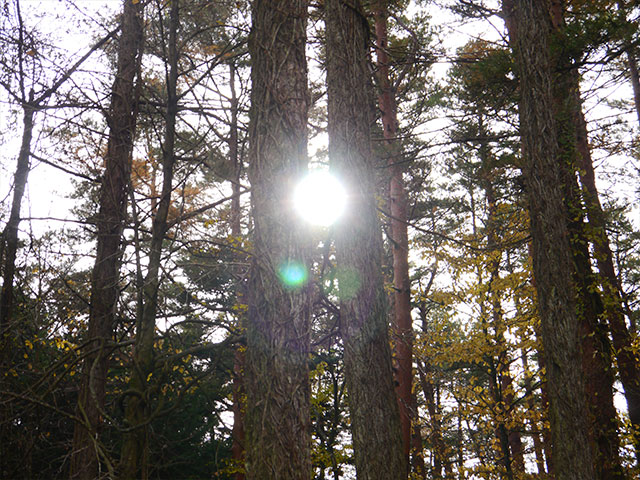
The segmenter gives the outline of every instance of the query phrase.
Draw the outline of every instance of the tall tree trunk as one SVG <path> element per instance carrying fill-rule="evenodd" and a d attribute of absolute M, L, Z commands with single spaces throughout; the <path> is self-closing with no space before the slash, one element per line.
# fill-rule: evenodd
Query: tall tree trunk
<path fill-rule="evenodd" d="M 232 457 L 236 471 L 235 480 L 245 480 L 244 467 L 245 452 L 244 441 L 244 419 L 245 409 L 244 366 L 245 356 L 243 347 L 236 347 L 234 354 L 233 381 L 233 416 L 232 439 Z M 232 188 L 233 196 L 231 206 L 231 235 L 234 242 L 238 242 L 242 234 L 241 223 L 240 184 L 242 165 L 238 152 L 238 102 L 235 85 L 236 65 L 232 61 L 229 65 L 229 79 L 231 95 L 231 121 L 229 139 L 229 153 L 233 176 Z M 236 290 L 236 303 L 241 305 L 245 293 L 240 279 L 241 273 L 237 268 L 235 272 Z M 245 328 L 244 309 L 239 309 L 237 316 L 237 328 L 240 333 Z"/>
<path fill-rule="evenodd" d="M 596 477 L 604 480 L 625 478 L 618 453 L 620 448 L 617 423 L 617 414 L 613 401 L 613 374 L 611 362 L 611 349 L 605 326 L 600 323 L 599 315 L 602 311 L 602 302 L 595 288 L 596 278 L 593 272 L 588 245 L 591 240 L 585 231 L 583 206 L 576 174 L 580 169 L 581 157 L 590 155 L 580 96 L 580 78 L 578 70 L 572 65 L 572 59 L 564 57 L 561 49 L 554 49 L 557 73 L 554 85 L 554 109 L 556 117 L 561 161 L 559 165 L 563 181 L 568 217 L 568 228 L 574 268 L 573 275 L 576 292 L 577 313 L 582 337 L 582 363 L 591 413 L 591 436 Z M 563 42 L 565 0 L 552 0 L 551 19 L 556 36 L 555 42 Z"/>
<path fill-rule="evenodd" d="M 325 4 L 326 15 L 329 154 L 332 171 L 342 179 L 348 192 L 350 201 L 349 209 L 335 226 L 336 255 L 339 272 L 341 334 L 344 346 L 345 376 L 349 402 L 356 470 L 359 480 L 407 479 L 407 468 L 403 448 L 399 409 L 394 387 L 388 332 L 386 298 L 381 271 L 382 241 L 375 199 L 376 186 L 370 132 L 375 120 L 373 113 L 373 93 L 369 65 L 369 26 L 359 1 L 327 0 Z"/>
<path fill-rule="evenodd" d="M 568 213 L 568 229 L 573 262 L 573 280 L 576 287 L 576 302 L 582 347 L 582 367 L 590 412 L 592 447 L 595 461 L 594 465 L 597 478 L 606 479 L 622 478 L 622 473 L 619 455 L 619 442 L 615 407 L 613 403 L 613 372 L 611 366 L 611 351 L 608 338 L 600 323 L 601 300 L 594 288 L 595 280 L 588 251 L 588 239 L 584 230 L 582 205 L 575 174 L 575 131 L 571 111 L 574 107 L 570 92 L 564 87 L 567 80 L 566 76 L 556 81 L 556 96 L 555 100 L 560 147 L 561 163 L 566 205 Z"/>
<path fill-rule="evenodd" d="M 557 480 L 594 480 L 593 461 L 589 440 L 588 417 L 580 365 L 580 350 L 575 303 L 575 288 L 572 281 L 571 253 L 568 236 L 567 213 L 563 200 L 562 181 L 556 123 L 553 113 L 552 67 L 549 46 L 550 29 L 549 6 L 548 1 L 514 0 L 512 9 L 508 9 L 509 0 L 502 2 L 508 16 L 513 15 L 513 30 L 509 32 L 520 79 L 521 95 L 519 112 L 524 161 L 523 167 L 529 204 L 535 280 L 538 293 L 538 304 L 547 371 L 547 378 L 550 401 L 549 409 L 553 442 L 554 469 Z"/>
<path fill-rule="evenodd" d="M 36 110 L 32 104 L 33 100 L 33 90 L 29 95 L 29 101 L 23 104 L 23 132 L 21 145 L 17 161 L 17 167 L 14 176 L 14 189 L 9 219 L 2 234 L 2 251 L 4 255 L 4 261 L 2 265 L 2 273 L 3 283 L 0 295 L 0 339 L 8 331 L 13 308 L 13 286 L 15 271 L 15 265 L 18 246 L 18 229 L 20 221 L 20 210 L 30 168 L 31 143 L 33 132 L 33 118 Z M 0 255 L 0 262 L 3 259 Z"/>
<path fill-rule="evenodd" d="M 249 45 L 252 64 L 252 87 L 249 134 L 249 177 L 252 187 L 251 202 L 254 225 L 253 252 L 248 289 L 248 316 L 245 373 L 247 395 L 246 432 L 247 478 L 257 480 L 309 479 L 311 475 L 310 442 L 310 391 L 308 373 L 308 361 L 310 349 L 310 288 L 305 281 L 309 266 L 310 244 L 304 228 L 294 216 L 289 203 L 289 196 L 296 182 L 307 169 L 307 121 L 308 109 L 306 47 L 307 2 L 303 0 L 283 0 L 276 5 L 267 0 L 255 0 L 252 11 L 253 27 Z"/>
<path fill-rule="evenodd" d="M 75 479 L 93 479 L 99 477 L 99 443 L 96 439 L 99 433 L 104 402 L 109 351 L 108 343 L 112 336 L 119 288 L 120 250 L 122 231 L 126 218 L 126 201 L 130 172 L 130 162 L 134 139 L 137 114 L 137 90 L 134 82 L 138 72 L 143 43 L 143 2 L 135 3 L 124 0 L 118 55 L 117 71 L 112 89 L 111 106 L 107 116 L 109 134 L 104 174 L 101 187 L 99 212 L 96 221 L 97 231 L 97 244 L 96 259 L 91 278 L 91 302 L 88 333 L 88 342 L 77 409 L 78 414 L 85 422 L 75 425 L 70 464 L 70 478 Z"/>
<path fill-rule="evenodd" d="M 117 29 L 110 32 L 97 42 L 78 60 L 74 64 L 55 79 L 49 87 L 36 94 L 32 87 L 27 95 L 26 89 L 27 79 L 25 60 L 29 54 L 25 51 L 28 47 L 25 43 L 25 29 L 19 1 L 15 1 L 15 7 L 19 25 L 17 43 L 20 94 L 9 92 L 12 97 L 20 100 L 20 104 L 23 110 L 23 134 L 14 177 L 14 189 L 9 219 L 0 237 L 0 269 L 3 279 L 3 284 L 0 294 L 0 337 L 7 332 L 13 308 L 13 284 L 15 272 L 15 263 L 18 245 L 18 229 L 20 221 L 20 210 L 30 168 L 31 142 L 33 135 L 34 115 L 89 57 L 115 35 Z"/>
<path fill-rule="evenodd" d="M 430 378 L 431 368 L 429 364 L 425 362 L 418 362 L 418 375 L 425 399 L 427 409 L 431 422 L 431 433 L 430 438 L 433 463 L 431 474 L 432 478 L 438 480 L 444 478 L 449 478 L 451 471 L 450 467 L 451 462 L 447 454 L 442 432 L 439 407 L 437 404 L 434 385 L 432 379 Z M 445 475 L 443 478 L 443 466 L 445 469 Z"/>
<path fill-rule="evenodd" d="M 157 379 L 152 379 L 154 371 L 154 343 L 160 281 L 160 268 L 163 244 L 168 227 L 168 217 L 173 187 L 173 175 L 175 160 L 176 121 L 178 109 L 177 82 L 178 76 L 178 63 L 177 32 L 179 27 L 180 1 L 174 0 L 170 5 L 168 28 L 168 66 L 166 78 L 167 104 L 165 115 L 165 134 L 162 149 L 162 168 L 163 180 L 159 199 L 152 223 L 151 241 L 147 273 L 144 279 L 142 297 L 143 301 L 142 316 L 137 319 L 133 360 L 134 368 L 129 384 L 129 390 L 134 393 L 128 397 L 125 412 L 125 424 L 133 430 L 125 434 L 120 462 L 120 478 L 124 480 L 145 479 L 149 478 L 149 465 L 148 424 L 152 414 L 150 402 Z"/>
<path fill-rule="evenodd" d="M 499 248 L 497 235 L 498 225 L 497 200 L 494 187 L 496 173 L 493 165 L 494 161 L 488 144 L 485 140 L 481 140 L 479 150 L 479 156 L 482 163 L 481 178 L 481 185 L 485 192 L 487 215 L 486 227 L 487 235 L 487 248 L 489 256 L 488 266 L 490 277 L 488 283 L 488 300 L 491 306 L 492 323 L 494 330 L 494 345 L 490 346 L 493 351 L 498 346 L 497 355 L 488 362 L 491 368 L 490 375 L 490 386 L 496 405 L 505 405 L 509 412 L 513 401 L 512 381 L 509 371 L 508 355 L 505 337 L 506 326 L 504 321 L 500 293 L 498 287 L 500 280 L 500 266 L 503 253 Z M 518 431 L 508 427 L 502 420 L 496 427 L 497 435 L 503 451 L 503 461 L 507 478 L 514 478 L 514 474 L 524 473 L 524 463 L 521 438 Z M 489 138 L 485 127 L 484 116 L 483 112 L 478 112 L 477 117 L 478 121 L 477 125 L 480 138 Z M 513 415 L 504 413 L 507 418 Z M 479 278 L 483 272 L 478 272 Z"/>
<path fill-rule="evenodd" d="M 616 357 L 621 382 L 623 386 L 630 420 L 633 427 L 633 440 L 637 460 L 640 461 L 640 366 L 632 347 L 633 340 L 625 321 L 624 308 L 617 277 L 615 271 L 613 257 L 606 228 L 606 218 L 599 199 L 591 153 L 588 141 L 587 125 L 581 104 L 579 85 L 576 79 L 573 86 L 576 107 L 573 116 L 576 132 L 576 145 L 578 161 L 577 168 L 580 178 L 589 225 L 589 239 L 594 245 L 595 257 L 599 272 L 599 281 L 602 286 L 603 296 L 604 315 L 608 322 Z"/>
<path fill-rule="evenodd" d="M 627 52 L 627 62 L 629 70 L 630 79 L 632 86 L 634 98 L 634 104 L 639 123 L 640 123 L 640 78 L 636 56 L 637 48 L 629 47 L 629 49 Z"/>
<path fill-rule="evenodd" d="M 544 457 L 542 448 L 541 435 L 538 430 L 540 424 L 533 419 L 529 421 L 529 427 L 531 431 L 531 436 L 533 441 L 534 447 L 535 460 L 537 469 L 537 474 L 543 476 L 546 474 Z M 522 349 L 521 356 L 524 373 L 524 385 L 526 397 L 526 407 L 532 412 L 536 407 L 533 392 L 532 377 L 529 371 L 528 360 L 528 355 L 525 349 Z M 520 308 L 516 305 L 516 311 Z"/>
<path fill-rule="evenodd" d="M 393 280 L 394 290 L 392 334 L 394 342 L 396 390 L 398 398 L 402 430 L 404 453 L 408 463 L 410 457 L 412 420 L 415 415 L 412 405 L 412 391 L 413 375 L 412 368 L 413 346 L 413 333 L 411 313 L 411 298 L 408 256 L 407 205 L 407 197 L 403 178 L 404 164 L 398 138 L 398 127 L 396 98 L 390 80 L 387 34 L 388 0 L 379 0 L 376 6 L 375 19 L 377 71 L 379 85 L 378 100 L 382 120 L 384 145 L 390 177 L 389 198 L 389 235 L 393 256 Z"/>

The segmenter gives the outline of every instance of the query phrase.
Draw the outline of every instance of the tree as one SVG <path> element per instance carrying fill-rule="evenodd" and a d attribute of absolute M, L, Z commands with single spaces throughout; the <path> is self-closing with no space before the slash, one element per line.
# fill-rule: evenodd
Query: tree
<path fill-rule="evenodd" d="M 13 287 L 16 257 L 18 246 L 18 230 L 23 197 L 27 182 L 32 157 L 31 144 L 33 136 L 35 114 L 45 108 L 47 103 L 58 90 L 89 57 L 111 39 L 116 32 L 112 31 L 96 43 L 80 59 L 67 69 L 58 74 L 49 86 L 43 86 L 38 90 L 43 67 L 37 57 L 36 50 L 39 46 L 33 32 L 28 31 L 23 19 L 19 0 L 15 1 L 16 38 L 5 39 L 5 43 L 14 43 L 13 49 L 6 49 L 8 56 L 0 59 L 1 66 L 6 69 L 9 77 L 16 76 L 15 80 L 18 84 L 18 92 L 14 91 L 11 81 L 0 81 L 0 85 L 4 87 L 11 98 L 19 105 L 23 112 L 23 130 L 14 178 L 13 194 L 9 218 L 0 238 L 0 260 L 2 264 L 2 272 L 3 284 L 0 293 L 0 334 L 4 334 L 8 329 L 13 307 Z M 9 6 L 6 2 L 5 7 L 8 14 Z M 33 77 L 29 79 L 29 71 Z M 18 65 L 11 65 L 14 61 Z"/>
<path fill-rule="evenodd" d="M 382 245 L 380 226 L 376 211 L 374 167 L 370 133 L 373 120 L 373 94 L 369 66 L 369 25 L 360 1 L 329 0 L 325 4 L 328 104 L 329 155 L 331 168 L 344 182 L 350 199 L 349 211 L 336 224 L 335 238 L 340 304 L 340 331 L 344 347 L 345 372 L 357 476 L 361 479 L 400 479 L 407 477 L 407 463 L 404 459 L 397 398 L 394 391 L 388 333 L 386 298 L 381 272 Z"/>
<path fill-rule="evenodd" d="M 138 91 L 135 80 L 139 72 L 143 42 L 143 2 L 124 1 L 119 42 L 117 69 L 111 93 L 111 106 L 106 118 L 110 129 L 100 196 L 100 209 L 96 219 L 97 237 L 96 258 L 91 279 L 91 303 L 81 390 L 78 398 L 77 411 L 83 422 L 76 424 L 71 454 L 70 477 L 74 479 L 92 479 L 98 476 L 100 460 L 105 458 L 96 437 L 99 433 L 104 408 L 106 381 L 110 350 L 109 343 L 112 339 L 119 288 L 120 259 L 123 228 L 126 220 L 126 202 L 130 179 L 131 157 L 135 135 Z"/>
<path fill-rule="evenodd" d="M 580 350 L 575 304 L 575 288 L 571 276 L 571 250 L 568 242 L 567 215 L 561 188 L 562 176 L 559 166 L 559 151 L 556 122 L 553 116 L 552 67 L 549 48 L 550 24 L 548 2 L 533 2 L 529 0 L 503 1 L 508 21 L 509 33 L 520 80 L 521 94 L 519 110 L 523 155 L 523 171 L 526 183 L 532 235 L 534 275 L 537 289 L 550 403 L 550 416 L 553 445 L 554 473 L 558 479 L 594 479 L 593 460 L 590 449 L 583 378 L 580 374 Z"/>
<path fill-rule="evenodd" d="M 142 311 L 137 320 L 133 362 L 134 368 L 129 384 L 130 394 L 126 408 L 125 419 L 126 425 L 133 430 L 126 434 L 121 456 L 120 474 L 122 479 L 149 478 L 147 423 L 152 414 L 149 398 L 149 380 L 154 372 L 154 346 L 160 277 L 159 273 L 164 240 L 169 228 L 168 218 L 173 188 L 173 177 L 176 160 L 176 122 L 178 110 L 178 96 L 177 92 L 179 48 L 177 34 L 180 23 L 180 1 L 174 0 L 170 6 L 168 25 L 168 38 L 161 38 L 166 58 L 166 104 L 164 141 L 162 147 L 162 187 L 153 217 L 150 250 L 147 272 L 142 287 Z"/>
<path fill-rule="evenodd" d="M 600 200 L 589 141 L 587 124 L 582 104 L 579 74 L 575 65 L 582 61 L 586 49 L 583 45 L 591 41 L 587 34 L 582 38 L 571 38 L 573 32 L 567 27 L 566 12 L 568 5 L 564 2 L 557 2 L 554 10 L 556 30 L 556 43 L 576 44 L 583 48 L 570 49 L 558 58 L 559 81 L 556 96 L 564 123 L 567 155 L 570 159 L 567 176 L 575 184 L 576 175 L 580 180 L 580 186 L 574 185 L 573 202 L 577 208 L 582 200 L 584 212 L 578 212 L 573 216 L 580 219 L 575 235 L 578 239 L 575 249 L 581 249 L 580 258 L 576 259 L 576 266 L 590 257 L 586 245 L 593 245 L 595 262 L 598 268 L 598 275 L 591 275 L 581 290 L 592 292 L 595 284 L 602 286 L 599 302 L 608 325 L 600 326 L 600 330 L 609 330 L 611 336 L 620 377 L 628 407 L 629 418 L 632 426 L 632 436 L 636 452 L 636 458 L 640 458 L 640 371 L 640 365 L 633 351 L 633 339 L 626 326 L 623 303 L 618 278 L 615 271 L 613 255 L 607 231 L 607 219 Z M 615 420 L 606 422 L 596 414 L 596 429 L 616 431 Z M 633 47 L 626 44 L 628 60 L 635 99 L 634 66 Z M 618 442 L 610 438 L 608 450 L 612 456 Z M 616 463 L 615 458 L 596 463 L 606 466 Z M 594 381 L 602 382 L 604 372 L 595 373 Z M 588 226 L 582 228 L 582 218 L 586 212 Z M 606 334 L 600 333 L 599 338 L 610 344 Z M 586 21 L 598 24 L 598 19 L 591 19 L 585 13 Z M 625 32 L 626 20 L 619 29 Z M 619 9 L 623 10 L 623 2 L 618 2 Z M 602 406 L 595 411 L 603 412 Z M 602 352 L 610 357 L 612 353 Z M 615 38 L 616 32 L 609 34 Z M 609 413 L 614 408 L 610 404 Z M 604 441 L 605 434 L 599 436 Z M 597 425 L 610 425 L 604 428 Z M 605 475 L 613 475 L 605 471 Z"/>
<path fill-rule="evenodd" d="M 289 198 L 295 184 L 307 169 L 307 113 L 308 109 L 306 47 L 307 2 L 303 0 L 287 0 L 279 3 L 277 9 L 267 0 L 255 0 L 252 10 L 253 31 L 249 44 L 252 66 L 252 85 L 249 136 L 249 177 L 252 186 L 251 197 L 252 218 L 254 223 L 252 260 L 248 288 L 247 347 L 245 364 L 247 403 L 245 420 L 247 455 L 246 476 L 250 479 L 309 479 L 311 474 L 310 443 L 310 398 L 308 364 L 310 348 L 310 289 L 307 279 L 309 272 L 309 243 L 303 227 L 292 213 Z"/>
<path fill-rule="evenodd" d="M 398 123 L 395 93 L 391 84 L 387 34 L 388 4 L 387 0 L 380 0 L 375 9 L 375 20 L 377 72 L 379 86 L 378 103 L 382 120 L 384 153 L 386 154 L 389 174 L 389 237 L 393 254 L 393 314 L 392 331 L 394 342 L 398 401 L 401 421 L 404 453 L 409 471 L 412 431 L 412 420 L 415 416 L 415 404 L 412 391 L 413 383 L 413 331 L 411 313 L 411 288 L 408 256 L 409 252 L 408 239 L 408 202 L 403 178 L 404 166 L 398 132 Z"/>

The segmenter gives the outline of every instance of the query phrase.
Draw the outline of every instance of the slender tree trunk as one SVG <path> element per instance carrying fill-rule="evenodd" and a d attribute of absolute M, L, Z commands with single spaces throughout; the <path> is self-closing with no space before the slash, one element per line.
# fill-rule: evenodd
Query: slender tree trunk
<path fill-rule="evenodd" d="M 418 375 L 425 399 L 427 409 L 431 422 L 431 432 L 430 441 L 432 446 L 433 464 L 431 474 L 432 478 L 438 480 L 444 478 L 448 478 L 447 476 L 443 477 L 443 468 L 451 463 L 448 457 L 442 433 L 439 408 L 437 404 L 433 381 L 429 377 L 430 373 L 430 366 L 426 363 L 419 364 Z"/>
<path fill-rule="evenodd" d="M 94 479 L 99 477 L 99 434 L 104 404 L 109 351 L 107 343 L 111 340 L 118 296 L 120 250 L 122 231 L 126 218 L 126 200 L 130 174 L 130 162 L 135 133 L 137 113 L 137 93 L 134 81 L 138 72 L 143 40 L 142 2 L 136 3 L 124 1 L 116 77 L 112 88 L 111 105 L 107 119 L 110 130 L 105 161 L 105 171 L 102 182 L 99 211 L 96 222 L 98 232 L 96 259 L 91 281 L 91 302 L 88 333 L 88 344 L 77 410 L 84 423 L 75 425 L 70 464 L 70 478 L 75 479 Z"/>
<path fill-rule="evenodd" d="M 511 453 L 512 469 L 515 474 L 515 478 L 519 478 L 525 473 L 524 447 L 520 431 L 523 425 L 519 424 L 514 428 L 513 414 L 510 414 L 511 419 L 510 426 L 505 425 L 507 432 L 507 442 Z M 510 410 L 515 402 L 513 384 L 513 380 L 508 371 L 503 370 L 499 375 L 500 381 L 505 403 Z"/>
<path fill-rule="evenodd" d="M 521 95 L 519 112 L 524 161 L 523 167 L 529 203 L 535 279 L 538 292 L 538 304 L 546 363 L 555 474 L 558 480 L 589 480 L 595 478 L 589 438 L 588 417 L 580 365 L 580 349 L 575 304 L 575 290 L 572 280 L 571 252 L 568 239 L 567 214 L 563 201 L 562 176 L 558 164 L 560 160 L 556 125 L 553 113 L 552 68 L 549 46 L 550 29 L 549 4 L 545 1 L 515 0 L 511 11 L 507 9 L 507 16 L 513 15 L 513 30 L 509 32 L 520 79 Z"/>
<path fill-rule="evenodd" d="M 402 430 L 404 452 L 408 465 L 410 456 L 412 420 L 415 413 L 412 408 L 412 391 L 413 375 L 412 368 L 413 346 L 413 332 L 411 314 L 411 298 L 408 256 L 407 199 L 403 177 L 403 162 L 401 148 L 397 139 L 398 129 L 396 98 L 390 80 L 387 38 L 387 0 L 378 0 L 375 16 L 376 46 L 379 88 L 378 99 L 383 128 L 384 150 L 387 156 L 387 163 L 390 176 L 389 199 L 390 224 L 389 236 L 393 254 L 393 280 L 394 290 L 392 334 L 394 341 L 396 390 L 398 398 Z"/>
<path fill-rule="evenodd" d="M 535 459 L 537 470 L 537 474 L 542 475 L 546 474 L 541 435 L 538 430 L 540 428 L 538 423 L 535 418 L 528 421 L 534 448 Z M 528 363 L 528 356 L 526 350 L 522 348 L 521 356 L 524 373 L 524 386 L 526 394 L 526 406 L 529 411 L 534 411 L 536 408 L 536 403 L 534 398 L 532 380 Z M 519 311 L 519 306 L 516 304 L 516 310 Z"/>
<path fill-rule="evenodd" d="M 31 142 L 33 134 L 33 118 L 36 110 L 32 104 L 33 100 L 33 91 L 31 91 L 29 101 L 23 105 L 23 132 L 21 145 L 17 161 L 17 167 L 14 176 L 14 189 L 9 219 L 2 234 L 2 240 L 4 259 L 2 273 L 3 283 L 0 295 L 0 338 L 8 331 L 13 309 L 13 287 L 16 257 L 18 248 L 18 229 L 20 221 L 20 210 L 30 168 Z"/>
<path fill-rule="evenodd" d="M 9 219 L 0 237 L 0 269 L 3 279 L 3 284 L 0 294 L 0 341 L 8 329 L 13 309 L 13 285 L 15 273 L 15 266 L 18 244 L 18 229 L 20 221 L 20 210 L 30 168 L 31 146 L 35 114 L 44 104 L 96 50 L 100 48 L 115 35 L 116 29 L 110 32 L 91 47 L 84 55 L 62 74 L 47 88 L 37 94 L 31 89 L 26 94 L 26 85 L 27 79 L 25 61 L 26 56 L 25 33 L 19 0 L 15 5 L 19 24 L 17 41 L 18 47 L 18 63 L 21 106 L 23 110 L 23 134 L 14 177 L 14 189 Z M 0 355 L 0 365 L 2 361 L 2 355 Z"/>
<path fill-rule="evenodd" d="M 629 69 L 630 79 L 632 85 L 634 98 L 634 102 L 635 108 L 639 123 L 640 123 L 640 78 L 636 56 L 637 48 L 629 48 L 627 55 L 627 61 Z"/>
<path fill-rule="evenodd" d="M 249 137 L 249 177 L 252 187 L 251 202 L 254 225 L 253 252 L 248 289 L 248 317 L 245 374 L 247 394 L 246 429 L 247 478 L 257 480 L 309 479 L 311 475 L 310 440 L 310 391 L 308 373 L 308 361 L 310 349 L 310 288 L 305 281 L 309 266 L 310 243 L 305 232 L 306 228 L 295 217 L 288 202 L 295 183 L 307 170 L 307 119 L 308 109 L 306 47 L 307 2 L 303 0 L 283 0 L 275 4 L 267 0 L 255 0 L 252 11 L 253 28 L 249 46 L 252 64 L 252 86 Z"/>
<path fill-rule="evenodd" d="M 235 466 L 238 470 L 235 474 L 235 480 L 245 480 L 244 467 L 245 452 L 244 441 L 244 416 L 245 410 L 244 366 L 245 356 L 243 347 L 236 347 L 234 355 L 233 382 L 233 416 L 232 441 L 232 458 Z M 229 65 L 231 98 L 231 121 L 229 139 L 229 152 L 233 175 L 232 189 L 233 195 L 231 206 L 231 235 L 234 242 L 239 241 L 242 234 L 241 223 L 240 182 L 242 166 L 238 153 L 238 102 L 235 85 L 236 66 L 232 61 Z M 236 291 L 236 304 L 242 304 L 244 295 L 239 268 L 235 270 Z M 241 332 L 245 326 L 243 309 L 239 309 L 237 317 L 237 329 Z M 238 261 L 243 260 L 240 255 L 236 255 Z"/>
<path fill-rule="evenodd" d="M 339 272 L 341 334 L 344 346 L 345 374 L 350 411 L 356 470 L 359 480 L 407 479 L 407 467 L 403 448 L 399 409 L 394 387 L 388 332 L 386 298 L 381 271 L 382 241 L 375 199 L 376 189 L 370 131 L 374 121 L 373 94 L 369 65 L 369 26 L 359 1 L 326 0 L 326 17 L 329 154 L 332 171 L 342 179 L 349 194 L 350 206 L 335 227 L 336 254 Z"/>
<path fill-rule="evenodd" d="M 143 285 L 143 302 L 142 317 L 137 319 L 133 361 L 135 366 L 129 383 L 129 390 L 136 393 L 128 397 L 125 412 L 125 424 L 133 430 L 125 434 L 120 463 L 120 478 L 124 480 L 145 479 L 149 478 L 149 466 L 148 423 L 152 414 L 149 401 L 152 397 L 151 392 L 158 379 L 152 379 L 154 371 L 154 343 L 160 279 L 159 275 L 163 244 L 168 227 L 168 217 L 173 187 L 173 174 L 176 157 L 175 153 L 176 123 L 178 108 L 177 85 L 178 67 L 177 33 L 179 26 L 180 2 L 176 0 L 170 3 L 168 50 L 168 71 L 166 80 L 167 100 L 167 107 L 165 115 L 165 135 L 162 150 L 162 171 L 163 177 L 160 196 L 152 223 L 151 241 L 147 272 Z"/>
<path fill-rule="evenodd" d="M 506 330 L 498 284 L 500 280 L 500 266 L 503 253 L 499 248 L 497 236 L 498 225 L 497 202 L 494 186 L 496 172 L 493 165 L 493 159 L 487 142 L 483 140 L 480 144 L 479 153 L 482 164 L 481 184 L 485 192 L 487 215 L 486 227 L 487 233 L 487 247 L 489 255 L 488 267 L 490 274 L 488 285 L 488 297 L 491 307 L 493 328 L 495 332 L 494 339 L 495 344 L 490 346 L 494 349 L 498 347 L 497 356 L 491 359 L 490 382 L 494 399 L 496 405 L 504 405 L 510 412 L 513 399 L 512 379 L 509 373 L 507 348 L 504 335 Z M 521 437 L 518 431 L 511 428 L 504 422 L 500 422 L 496 427 L 497 433 L 503 452 L 503 458 L 507 478 L 514 478 L 514 474 L 518 475 L 524 473 L 524 462 Z M 488 132 L 486 131 L 483 113 L 478 112 L 478 130 L 480 138 L 487 138 Z M 512 414 L 507 414 L 507 419 L 511 421 Z"/>
<path fill-rule="evenodd" d="M 411 435 L 411 470 L 416 479 L 417 480 L 426 480 L 427 474 L 424 458 L 424 450 L 423 439 L 421 429 L 421 425 L 419 419 L 417 403 L 417 397 L 416 392 L 412 392 L 412 421 L 413 423 Z"/>

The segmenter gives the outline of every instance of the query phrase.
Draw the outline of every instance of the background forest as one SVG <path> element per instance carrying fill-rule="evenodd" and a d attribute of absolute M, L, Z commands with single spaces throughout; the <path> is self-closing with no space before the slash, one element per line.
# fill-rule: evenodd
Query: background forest
<path fill-rule="evenodd" d="M 638 73 L 640 8 L 635 0 L 236 0 L 125 0 L 112 2 L 0 0 L 0 479 L 354 479 L 628 479 L 640 477 L 640 82 Z M 289 197 L 306 169 L 329 168 L 349 192 L 346 210 L 333 226 L 311 226 L 296 216 Z"/>

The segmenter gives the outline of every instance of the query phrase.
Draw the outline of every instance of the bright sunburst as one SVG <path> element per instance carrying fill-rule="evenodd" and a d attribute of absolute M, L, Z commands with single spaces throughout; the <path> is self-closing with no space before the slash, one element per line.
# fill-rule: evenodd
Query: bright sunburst
<path fill-rule="evenodd" d="M 321 226 L 330 226 L 343 213 L 347 199 L 345 190 L 338 180 L 327 171 L 321 170 L 317 170 L 311 172 L 301 180 L 294 191 L 293 202 L 295 208 L 301 217 L 310 223 Z"/>

